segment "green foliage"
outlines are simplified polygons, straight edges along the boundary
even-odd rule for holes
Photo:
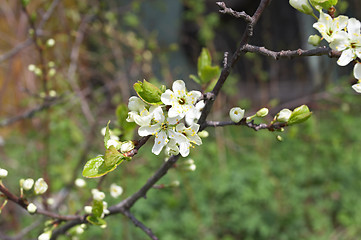
[[[197,66],[198,76],[192,75],[189,77],[199,84],[206,87],[206,91],[210,91],[213,87],[216,82],[217,81],[221,71],[219,67],[220,66],[212,66],[212,59],[209,51],[205,48],[203,48],[199,57],[198,58],[198,62]]]
[[[327,10],[331,8],[331,7],[336,5],[338,1],[339,0],[310,0],[310,3],[317,9],[322,9],[322,8]]]
[[[291,125],[301,123],[305,121],[311,117],[312,113],[313,112],[310,112],[308,107],[305,105],[303,105],[299,107],[295,109],[294,109],[288,121],[288,125]]]
[[[145,80],[143,80],[143,82],[138,81],[138,82],[134,84],[134,88],[139,97],[146,102],[150,104],[157,105],[158,105],[162,104],[161,99],[162,92],[159,88],[154,85],[150,83]]]
[[[119,128],[120,130],[120,134],[124,140],[129,139],[133,139],[134,131],[137,125],[133,122],[130,122],[126,121],[128,114],[129,111],[127,105],[125,104],[119,104],[116,110],[116,114]]]
[[[82,175],[87,178],[94,178],[102,176],[113,170],[117,167],[117,164],[109,165],[106,164],[104,158],[104,156],[98,156],[98,157],[91,159],[86,163],[83,169]]]
[[[101,217],[103,213],[103,202],[101,201],[93,200],[92,209],[92,214],[88,216],[86,218],[91,224],[100,226],[105,225],[106,225],[106,221],[103,219]]]

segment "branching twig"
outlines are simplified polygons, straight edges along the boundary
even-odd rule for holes
[[[263,129],[267,129],[270,131],[280,130],[281,129],[287,125],[286,123],[282,123],[264,124],[265,123],[257,124],[252,121],[254,120],[247,122],[245,117],[240,122],[236,123],[232,121],[206,121],[205,126],[208,127],[220,127],[234,125],[241,125],[246,126],[255,130],[256,131],[262,130]]]
[[[150,238],[154,240],[158,240],[158,239],[153,233],[151,230],[152,229],[147,228],[143,223],[136,219],[134,215],[131,214],[129,210],[125,210],[125,211],[121,212],[130,219],[135,225],[136,226],[143,230]]]
[[[287,58],[289,59],[297,57],[314,56],[318,56],[327,55],[332,58],[340,57],[341,53],[341,52],[330,49],[332,48],[326,47],[319,47],[314,49],[308,50],[296,49],[298,50],[283,50],[278,52],[266,49],[265,47],[254,46],[252,45],[247,44],[243,46],[242,50],[246,52],[248,52],[257,53],[265,56],[275,58],[273,59],[277,60],[281,58]]]

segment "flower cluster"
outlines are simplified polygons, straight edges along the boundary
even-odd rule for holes
[[[199,145],[203,143],[197,133],[200,127],[196,122],[199,118],[204,105],[204,101],[198,101],[202,95],[200,91],[187,91],[184,81],[178,80],[173,83],[172,90],[168,89],[163,92],[160,97],[161,102],[158,104],[151,104],[138,97],[133,96],[129,100],[128,106],[129,110],[127,121],[134,122],[139,125],[138,134],[141,136],[155,135],[155,138],[152,152],[158,156],[164,147],[168,155],[175,155],[179,153],[184,157],[188,156],[191,148],[194,144]]]
[[[357,60],[357,62],[354,67],[354,71],[353,72],[356,79],[358,79],[358,83],[353,85],[352,88],[359,93],[361,93],[361,64],[358,60],[361,59],[361,25],[360,21],[354,18],[349,18],[346,16],[339,16],[336,18],[332,18],[330,15],[320,11],[320,16],[317,22],[313,24],[313,27],[319,31],[323,39],[325,39],[333,50],[342,51],[341,55],[337,62],[337,64],[341,66],[345,66],[354,60]]]

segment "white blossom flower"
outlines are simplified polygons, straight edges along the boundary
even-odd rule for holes
[[[77,178],[75,181],[75,185],[80,188],[82,188],[86,186],[86,184],[85,180],[81,178]]]
[[[113,183],[113,184],[110,185],[110,194],[113,198],[117,198],[118,197],[123,193],[123,189],[122,187],[117,185]]]
[[[139,98],[135,96],[133,96],[129,98],[128,108],[130,111],[126,120],[129,122],[134,122],[140,126],[142,126],[149,125],[152,119],[153,118],[152,113],[156,108],[156,106],[150,106],[144,102],[144,101]]]
[[[77,226],[76,229],[76,233],[80,235],[80,234],[84,233],[84,229],[80,226]]]
[[[187,114],[185,117],[185,121],[189,126],[197,122],[201,115],[203,109],[205,105],[205,102],[202,100],[197,103],[196,103],[195,107],[194,114]]]
[[[235,107],[231,109],[229,113],[231,120],[236,123],[240,122],[241,120],[244,116],[245,110],[244,110],[239,107]]]
[[[9,172],[5,169],[0,168],[0,179],[7,177],[8,173]]]
[[[101,202],[103,203],[103,211],[102,218],[103,218],[105,214],[109,214],[110,212],[108,209],[108,203],[105,201]]]
[[[319,22],[314,23],[313,26],[316,29],[320,32],[322,36],[326,41],[330,43],[331,42],[337,37],[340,32],[344,33],[344,31],[342,31],[346,26],[347,25],[348,17],[342,15],[338,17],[333,19],[330,15],[320,11],[320,17],[318,21]]]
[[[330,44],[331,48],[338,51],[342,51],[341,55],[337,62],[337,64],[341,66],[345,66],[357,57],[361,59],[361,40],[360,27],[361,25],[359,20],[352,18],[348,20],[347,28],[347,32],[341,32],[335,36],[334,40]]]
[[[190,127],[186,128],[184,124],[182,123],[181,123],[176,126],[176,131],[182,135],[180,136],[184,136],[186,138],[181,138],[180,141],[176,141],[179,145],[179,151],[182,156],[185,157],[189,155],[190,147],[192,147],[192,144],[200,145],[202,144],[202,140],[201,139],[197,134],[198,131],[200,126],[199,125],[194,123]]]
[[[176,155],[180,154],[179,153],[179,148],[175,140],[174,139],[170,139],[166,146],[165,153],[166,151],[167,156]]]
[[[146,126],[141,126],[138,130],[138,134],[141,136],[155,135],[155,142],[153,146],[152,151],[154,154],[159,155],[164,146],[168,143],[170,138],[174,138],[178,142],[182,137],[180,134],[175,132],[170,126],[176,124],[181,119],[175,118],[165,117],[162,109],[159,105],[153,112],[153,117],[152,121],[153,125],[150,124]]]
[[[24,180],[22,184],[22,188],[27,191],[31,189],[32,188],[34,184],[34,180],[30,178],[29,178],[25,180]]]
[[[45,193],[47,191],[48,187],[47,183],[45,182],[43,178],[39,178],[35,183],[34,188],[34,192],[39,195]]]
[[[169,105],[173,106],[169,109],[168,114],[169,117],[173,117],[180,116],[181,119],[186,115],[190,115],[191,118],[195,116],[197,112],[194,105],[201,96],[201,92],[197,91],[193,91],[187,92],[184,81],[180,80],[176,80],[172,86],[172,90],[167,89],[161,96],[161,100],[165,105]]]
[[[97,189],[92,189],[92,192],[91,190],[93,197],[93,199],[97,201],[102,201],[105,197],[105,196],[104,192],[102,192]]]
[[[52,231],[47,231],[38,236],[38,240],[50,240],[52,235]]]
[[[28,203],[27,210],[28,212],[32,214],[36,212],[37,208],[35,204],[31,203],[29,205]]]
[[[282,122],[287,122],[289,119],[292,113],[292,111],[288,109],[282,109],[279,113],[277,117],[277,121]]]

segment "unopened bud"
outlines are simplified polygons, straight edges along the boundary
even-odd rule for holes
[[[289,0],[289,4],[294,8],[303,13],[311,15],[313,12],[313,10],[311,6],[308,1],[309,0]]]
[[[32,214],[36,212],[37,208],[33,203],[30,203],[27,207],[27,211]]]
[[[6,177],[7,177],[8,173],[9,172],[5,169],[0,168],[0,179],[2,179]]]
[[[34,183],[34,180],[30,178],[27,179],[22,182],[22,186],[24,190],[28,191],[29,190],[33,187]]]
[[[321,41],[321,37],[318,35],[310,35],[308,39],[308,43],[314,46],[318,46],[319,45]]]
[[[258,112],[257,110],[256,116],[259,117],[263,117],[267,116],[267,115],[269,111],[267,108],[264,108],[260,109]]]
[[[53,47],[55,44],[55,40],[51,38],[47,40],[46,45],[48,47]]]
[[[39,195],[45,193],[47,191],[48,187],[48,186],[44,179],[42,178],[40,178],[35,182],[34,189],[35,194]]]
[[[203,138],[207,138],[209,135],[208,131],[204,130],[202,131],[201,131],[197,133],[199,137]]]
[[[289,119],[292,113],[292,111],[288,109],[283,109],[278,113],[277,120],[279,122],[287,122]]]
[[[240,122],[241,120],[244,116],[245,110],[244,110],[239,107],[235,107],[230,110],[229,115],[232,121],[236,123]]]

